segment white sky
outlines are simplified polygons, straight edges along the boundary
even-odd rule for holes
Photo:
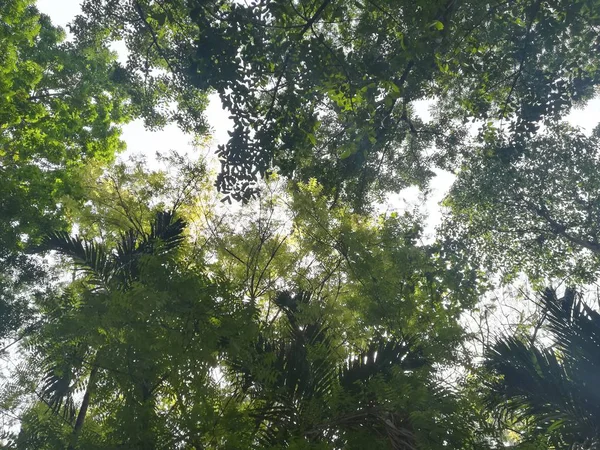
[[[127,144],[127,151],[125,155],[141,153],[145,154],[151,163],[154,154],[158,151],[165,153],[171,150],[175,150],[181,153],[190,153],[194,150],[191,144],[192,138],[180,131],[176,125],[170,125],[159,131],[153,132],[145,130],[141,121],[136,121],[123,127],[123,138]],[[441,217],[439,203],[448,191],[453,181],[453,176],[448,173],[439,172],[438,176],[432,181],[430,192],[423,209],[429,216],[426,234],[432,234]],[[37,6],[40,11],[49,15],[55,24],[64,27],[80,12],[80,0],[37,0]],[[219,99],[213,95],[206,113],[209,122],[213,130],[213,142],[211,149],[227,141],[230,123],[227,112],[222,109]],[[588,134],[600,121],[600,98],[596,97],[585,108],[573,110],[567,118],[569,122],[580,127]],[[403,210],[421,206],[424,202],[418,195],[418,189],[409,188],[399,195],[390,196],[389,210]],[[416,106],[417,113],[426,119],[430,116],[427,110],[429,102],[419,102]],[[114,47],[118,51],[118,45]]]

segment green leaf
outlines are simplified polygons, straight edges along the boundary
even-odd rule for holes
[[[356,151],[357,150],[353,147],[350,147],[343,151],[339,156],[340,159],[345,159],[353,155]]]
[[[444,25],[441,21],[437,20],[436,20],[429,25],[430,28],[434,28],[439,31],[443,30],[444,29]]]

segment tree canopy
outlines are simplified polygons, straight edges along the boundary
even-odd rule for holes
[[[454,163],[465,132],[466,120],[503,121],[510,130],[511,142],[520,143],[538,128],[540,121],[556,120],[576,104],[591,98],[598,80],[598,4],[593,1],[435,1],[290,2],[274,0],[248,1],[167,2],[102,0],[84,2],[81,33],[100,30],[124,40],[129,50],[128,69],[145,74],[151,68],[166,70],[168,79],[188,94],[192,88],[216,92],[234,121],[230,140],[218,152],[222,165],[217,181],[220,191],[238,199],[255,195],[259,177],[276,167],[285,175],[305,180],[316,176],[331,193],[363,206],[370,194],[399,190],[411,184],[424,185],[432,175],[431,168]],[[439,118],[426,125],[414,114],[414,102],[425,99],[436,99]],[[435,144],[436,152],[427,152]]]
[[[1,342],[0,447],[11,450],[206,449],[390,449],[395,450],[598,449],[596,372],[600,360],[597,295],[592,294],[599,272],[600,128],[589,134],[566,119],[572,108],[583,107],[599,92],[600,4],[598,0],[423,1],[387,0],[83,0],[67,34],[27,0],[0,2],[0,338]],[[212,152],[163,152],[154,163],[145,155],[124,154],[123,127],[138,119],[151,131],[174,123],[201,147],[211,134],[209,98],[218,99],[232,120],[228,141]],[[442,203],[443,220],[433,232],[426,208],[402,208],[396,199],[411,187],[426,198],[443,170],[455,178]],[[120,55],[110,50],[117,42],[125,45]]]

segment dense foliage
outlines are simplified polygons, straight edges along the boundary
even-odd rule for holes
[[[594,449],[600,446],[595,375],[600,356],[597,307],[584,295],[598,277],[600,249],[600,127],[590,135],[565,120],[568,111],[593,99],[600,81],[600,3],[596,0],[425,1],[255,0],[84,0],[70,27],[70,39],[28,0],[0,2],[0,337],[3,341],[0,415],[3,419],[1,449],[395,449]],[[212,174],[210,160],[173,152],[152,164],[142,155],[117,158],[126,147],[120,132],[132,120],[141,119],[150,131],[173,123],[202,143],[210,132],[206,112],[210,94],[219,99],[233,121],[229,141],[217,149],[221,169]],[[430,235],[426,210],[401,210],[393,196],[415,186],[424,196],[444,169],[456,177],[444,201],[443,223]],[[118,41],[128,50],[120,56],[109,50]],[[422,103],[430,104],[431,118],[423,118]]]
[[[528,141],[519,154],[508,162],[494,152],[495,144],[485,145],[473,152],[452,188],[447,204],[453,209],[454,217],[446,226],[455,240],[459,241],[472,258],[478,254],[487,266],[503,269],[509,274],[524,269],[532,278],[547,276],[578,278],[591,283],[597,276],[600,247],[599,233],[600,181],[598,174],[598,159],[599,137],[597,133],[587,136],[577,129],[562,122],[551,126]]]
[[[266,174],[274,163],[284,174],[304,179],[317,176],[331,194],[363,206],[372,194],[398,190],[412,184],[423,184],[430,178],[432,167],[452,165],[458,153],[468,120],[505,121],[516,147],[537,129],[539,120],[556,120],[574,104],[590,98],[598,81],[598,3],[592,0],[461,1],[448,0],[404,1],[397,0],[354,2],[326,0],[319,2],[277,0],[231,1],[201,1],[95,0],[84,2],[81,34],[102,31],[125,41],[130,52],[128,66],[134,73],[167,68],[173,84],[183,83],[184,93],[193,88],[216,91],[234,122],[230,141],[218,151],[223,165],[217,183],[221,191],[236,198],[247,198],[256,192],[258,176]],[[412,111],[415,100],[437,99],[438,121],[425,125]]]
[[[548,325],[553,341],[553,348],[547,348],[512,337],[497,342],[489,351],[487,365],[496,376],[491,382],[490,404],[500,414],[509,414],[521,421],[525,421],[524,440],[538,442],[541,447],[596,449],[599,443],[598,416],[598,389],[594,380],[600,354],[597,337],[600,324],[600,314],[581,301],[581,295],[570,289],[566,290],[563,297],[558,299],[555,292],[549,289],[542,296],[548,315]]]

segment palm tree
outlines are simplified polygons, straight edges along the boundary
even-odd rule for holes
[[[182,243],[184,239],[185,222],[181,219],[176,219],[171,212],[158,212],[150,226],[149,232],[129,230],[122,235],[120,241],[114,249],[108,249],[104,244],[61,232],[50,233],[43,242],[43,249],[56,251],[71,258],[79,271],[85,274],[91,296],[106,295],[119,291],[127,291],[134,282],[138,280],[145,256],[151,255],[164,257]],[[85,384],[85,390],[73,428],[72,438],[68,448],[72,450],[76,448],[93,393],[104,348],[92,348],[82,343],[71,347],[69,352],[57,357],[57,352],[48,353],[43,363],[46,371],[43,380],[41,398],[53,411],[62,413],[67,420],[73,420],[75,413],[74,393]]]
[[[600,449],[600,315],[584,303],[574,289],[567,289],[563,297],[558,299],[554,290],[547,289],[542,297],[548,320],[547,327],[554,344],[549,348],[514,337],[508,337],[500,340],[488,351],[485,366],[492,374],[492,381],[487,382],[490,392],[488,399],[489,405],[502,418],[509,417],[525,424],[529,439],[542,435],[553,448],[588,449]]]
[[[396,450],[413,450],[419,447],[409,412],[395,408],[391,403],[382,402],[368,387],[369,382],[376,380],[393,386],[398,382],[397,373],[407,374],[431,367],[431,363],[425,358],[413,339],[405,337],[375,339],[367,343],[363,351],[350,358],[343,356],[344,352],[334,342],[335,334],[322,319],[307,319],[297,312],[314,300],[309,292],[300,292],[295,295],[289,292],[279,292],[275,302],[284,313],[284,331],[277,333],[271,328],[260,333],[251,351],[250,361],[231,361],[240,389],[253,406],[258,448],[285,448],[301,441],[314,443],[332,442],[336,448],[347,448],[349,438],[360,436],[369,439],[359,448],[376,448],[380,445]]]

